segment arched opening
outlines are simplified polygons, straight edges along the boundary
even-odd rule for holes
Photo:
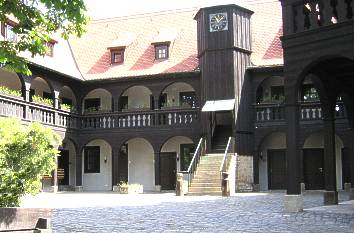
[[[60,92],[59,97],[60,110],[69,111],[75,112],[76,110],[77,103],[76,102],[76,98],[71,88],[67,86],[63,86],[63,87]]]
[[[105,191],[112,190],[112,149],[109,143],[104,140],[100,139],[95,139],[86,144],[82,152],[82,169],[83,173],[82,182],[83,190],[88,191]]]
[[[195,146],[193,142],[190,138],[183,136],[176,136],[169,139],[165,142],[161,148],[160,155],[160,168],[161,190],[174,190],[175,188],[176,176],[176,172],[181,171],[187,171],[195,150]]]
[[[159,103],[159,108],[161,109],[186,108],[193,108],[197,107],[196,93],[194,89],[190,84],[182,82],[177,82],[172,84],[171,84],[165,88],[162,92],[160,96]]]
[[[146,139],[140,138],[134,138],[125,142],[121,147],[118,160],[118,164],[119,182],[127,182],[130,184],[138,184],[143,185],[143,191],[155,191],[155,178],[154,155],[154,150],[151,144]]]
[[[20,77],[15,73],[6,71],[2,69],[0,69],[0,93],[2,94],[9,95],[15,97],[22,97],[23,94],[22,93],[23,86]]]
[[[30,88],[30,101],[40,104],[43,104],[52,107],[54,106],[53,94],[52,89],[49,84],[46,80],[40,77],[36,77],[32,82]]]
[[[260,190],[263,191],[270,189],[273,190],[286,188],[286,157],[285,153],[286,147],[286,134],[283,132],[273,132],[265,137],[260,145],[258,150],[259,156],[259,178]]]
[[[124,93],[120,96],[119,101],[119,110],[122,111],[132,111],[141,110],[139,111],[154,109],[154,98],[150,89],[144,86],[133,86],[124,91]]]
[[[74,143],[69,139],[64,139],[62,145],[59,149],[60,153],[60,155],[58,158],[58,169],[62,169],[65,176],[60,179],[58,179],[59,189],[60,190],[73,190],[75,186],[76,182],[76,147]]]
[[[324,165],[324,132],[317,132],[308,136],[305,141],[303,147],[303,180],[305,184],[305,188],[308,190],[317,190],[325,188],[324,173],[325,168]],[[337,189],[342,189],[342,155],[344,147],[341,139],[335,134],[335,145],[336,177]]]
[[[83,112],[84,113],[108,112],[112,111],[112,96],[110,92],[104,89],[100,88],[91,91],[87,94],[83,100],[82,106]]]
[[[276,103],[280,103],[284,102],[285,98],[284,93],[284,77],[277,76],[273,76],[265,79],[264,79],[258,87],[256,93],[256,102],[257,104]]]

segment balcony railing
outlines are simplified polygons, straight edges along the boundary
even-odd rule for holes
[[[283,104],[255,104],[256,116],[256,122],[259,123],[264,122],[268,122],[285,121],[285,109]],[[301,121],[322,120],[323,116],[321,106],[319,102],[301,102],[300,105],[300,110],[299,112]],[[343,102],[337,102],[335,109],[335,118],[338,119],[346,118],[346,114]]]
[[[81,115],[56,109],[52,107],[25,101],[21,98],[0,94],[0,116],[12,117],[16,117],[29,122],[39,122],[49,126],[66,128],[83,129],[102,129],[125,128],[142,128],[159,126],[160,127],[187,127],[198,122],[199,116],[199,109],[179,109],[157,110],[126,112],[115,112],[93,113]]]
[[[296,33],[308,30],[314,29],[325,26],[339,23],[354,19],[353,13],[354,5],[354,1],[336,0],[338,1],[328,0],[284,0],[285,10],[284,15],[285,15],[287,27],[285,34],[289,34]]]

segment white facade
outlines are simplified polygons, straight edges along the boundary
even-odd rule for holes
[[[95,98],[99,98],[100,100],[100,110],[103,111],[111,111],[112,109],[112,97],[111,93],[104,89],[97,89],[93,90],[86,95],[82,104],[82,108],[84,111],[85,107],[85,99]]]
[[[122,95],[123,96],[127,96],[128,98],[128,109],[150,109],[150,96],[152,93],[147,87],[141,86],[133,86],[126,90]]]

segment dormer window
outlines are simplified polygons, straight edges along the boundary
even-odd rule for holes
[[[114,64],[120,64],[124,63],[124,49],[113,49],[115,50],[111,50],[111,63]]]
[[[166,44],[162,45],[155,45],[155,59],[157,60],[161,60],[168,59],[169,55],[169,46]]]
[[[5,22],[7,23],[2,23],[1,33],[3,37],[4,35],[5,40],[12,42],[16,42],[17,40],[17,36],[15,32],[13,30],[14,25],[15,27],[15,23],[11,22]]]
[[[50,41],[46,43],[47,51],[45,55],[52,57],[53,57],[54,53],[54,46],[56,42],[57,41],[51,40],[53,41]]]

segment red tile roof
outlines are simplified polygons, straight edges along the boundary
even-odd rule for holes
[[[134,77],[159,74],[172,73],[191,72],[197,70],[198,66],[197,49],[197,28],[196,21],[193,19],[199,8],[194,8],[190,9],[177,10],[123,17],[114,18],[92,21],[83,37],[70,40],[73,52],[79,68],[84,78],[88,80],[97,79],[129,77]],[[251,60],[253,65],[270,65],[283,63],[282,57],[283,57],[281,45],[279,38],[282,34],[282,23],[280,2],[276,0],[245,0],[245,3],[249,9],[255,12],[252,16],[252,51]],[[169,59],[162,61],[155,61],[155,52],[153,43],[158,37],[171,38],[169,54]],[[128,43],[125,52],[124,64],[111,65],[111,57],[109,48],[113,43]],[[132,41],[126,42],[127,35],[131,35]],[[171,30],[171,35],[167,32]]]
[[[86,79],[97,79],[127,77],[133,77],[157,74],[181,72],[191,72],[196,70],[198,66],[197,49],[197,31],[196,21],[192,19],[198,8],[169,11],[125,17],[121,17],[94,21],[89,25],[87,33],[81,38],[75,38],[70,41],[76,59],[81,72]],[[110,50],[106,49],[117,39],[124,37],[128,33],[135,34],[136,38],[131,44],[126,47],[124,64],[111,65],[111,59]],[[153,42],[162,32],[165,36],[167,30],[171,30],[171,40],[169,51],[169,59],[161,61],[155,60],[155,52]]]

